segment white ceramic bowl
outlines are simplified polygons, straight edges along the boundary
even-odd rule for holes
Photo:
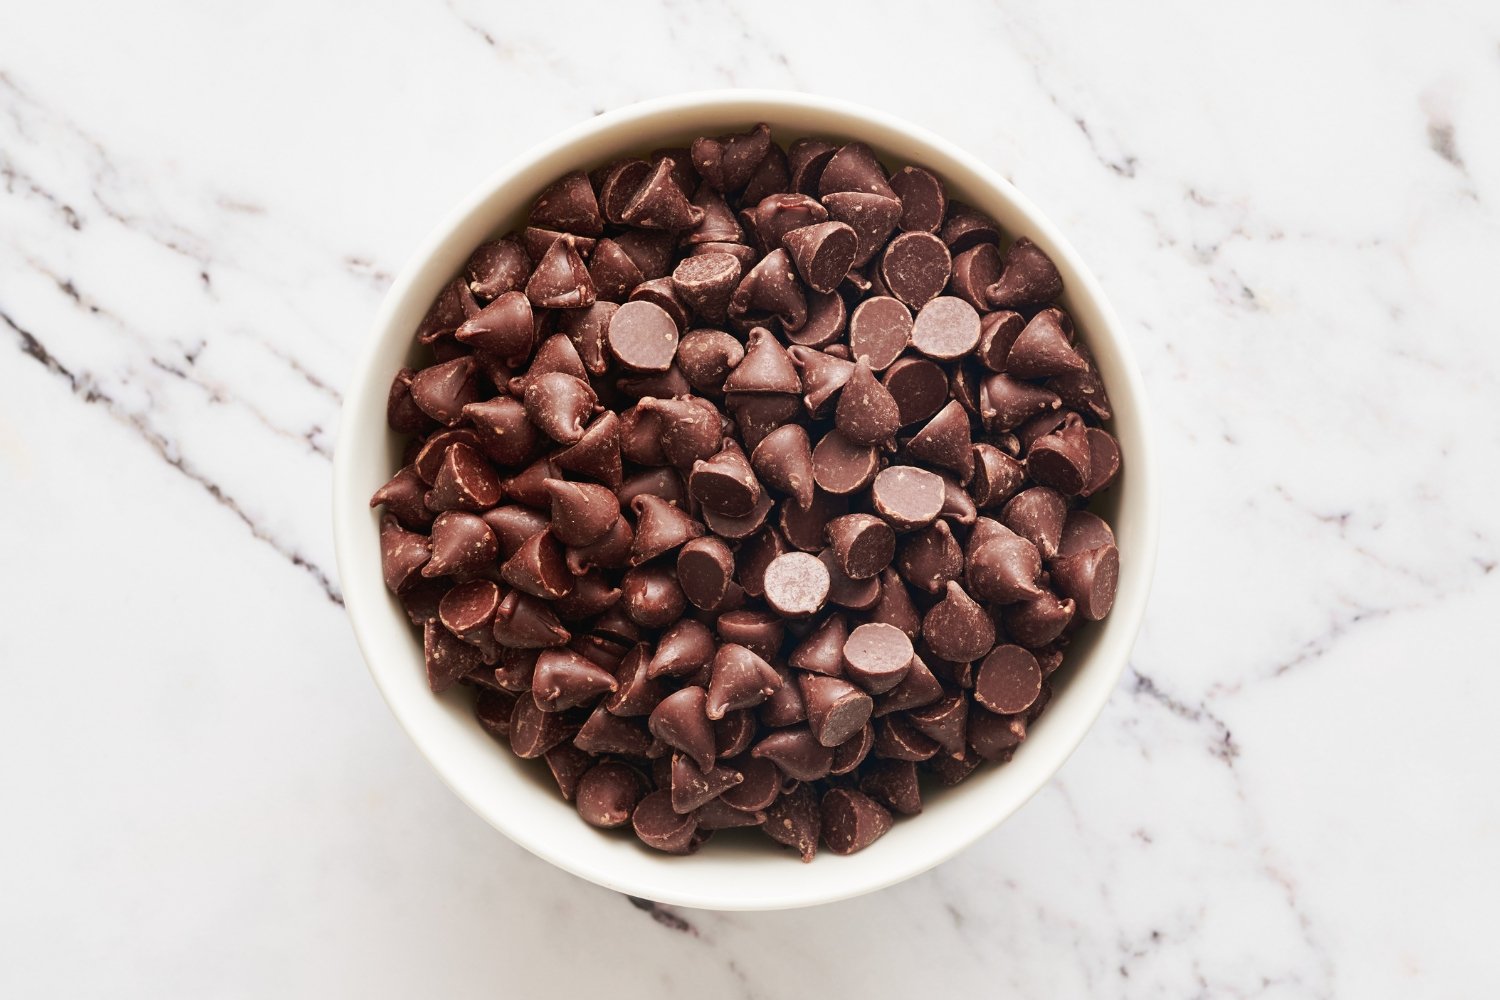
[[[1157,547],[1155,481],[1141,381],[1120,328],[1098,284],[1075,252],[1037,208],[991,168],[938,136],[882,113],[845,102],[788,92],[722,91],[681,95],[628,106],[571,128],[499,170],[440,223],[394,281],[347,388],[334,469],[334,527],[339,569],[350,619],[374,680],[403,728],[453,791],[496,828],[541,858],[602,886],[667,903],[721,909],[767,909],[802,906],[853,897],[915,876],[952,856],[1004,821],[1044,785],[1084,737],[1118,681],[1143,615]],[[685,143],[695,136],[741,130],[759,121],[769,122],[781,143],[805,134],[866,141],[893,167],[914,162],[942,176],[951,195],[992,214],[1008,235],[1027,235],[1052,255],[1065,280],[1065,303],[1097,361],[1111,397],[1125,471],[1101,504],[1117,535],[1122,560],[1117,599],[1109,619],[1085,630],[1057,676],[1054,700],[1009,764],[983,767],[963,784],[929,795],[921,816],[901,820],[869,849],[845,858],[823,852],[807,866],[752,831],[740,838],[721,835],[694,857],[655,854],[627,836],[591,829],[559,795],[545,769],[514,759],[473,721],[465,689],[434,697],[426,685],[420,640],[381,581],[377,512],[367,506],[368,497],[396,468],[401,444],[385,425],[385,402],[390,379],[412,352],[412,332],[439,288],[457,273],[476,244],[517,224],[543,186],[570,169],[593,167],[627,153]]]

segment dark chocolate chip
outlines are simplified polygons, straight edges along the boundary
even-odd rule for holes
[[[994,645],[996,637],[994,623],[980,606],[967,594],[955,579],[946,583],[946,596],[926,613],[923,620],[923,636],[928,645],[941,657],[956,662],[967,662],[975,660],[986,654]]]
[[[704,211],[693,206],[674,175],[675,161],[669,157],[664,157],[657,162],[621,213],[621,219],[625,224],[641,228],[676,232],[692,229],[704,220]]]
[[[1002,622],[1010,638],[1023,645],[1033,649],[1044,646],[1056,640],[1071,622],[1076,610],[1076,603],[1071,599],[1060,599],[1054,594],[1044,591],[1041,595],[1030,600],[1006,606],[1001,613]]]
[[[697,607],[704,610],[713,610],[719,607],[733,582],[735,565],[733,555],[723,541],[715,537],[696,537],[683,543],[677,557],[676,564],[679,582],[687,598]]]
[[[869,146],[860,142],[852,142],[840,148],[825,166],[820,177],[818,189],[821,197],[837,192],[857,192],[880,195],[889,198],[896,198],[896,193],[888,182],[885,171]]]
[[[856,254],[857,237],[853,229],[843,222],[828,221],[793,229],[784,235],[781,242],[790,254],[802,279],[811,290],[820,293],[831,293],[837,288],[853,264]]]
[[[909,584],[929,594],[940,594],[945,590],[949,581],[960,578],[964,565],[963,554],[946,520],[941,520],[904,537],[896,561],[897,567],[903,579]]]
[[[515,755],[524,759],[537,758],[569,739],[574,730],[560,713],[542,711],[531,697],[520,697],[515,704],[511,720],[509,738],[511,748]]]
[[[947,376],[939,365],[927,359],[909,356],[898,359],[883,373],[882,382],[897,402],[901,427],[929,419],[942,408],[949,397]]]
[[[655,652],[647,668],[648,677],[652,679],[670,676],[677,677],[692,675],[711,662],[717,647],[709,627],[694,619],[684,618],[669,626],[658,641]]]
[[[708,696],[702,687],[685,687],[663,699],[651,713],[648,724],[652,734],[668,745],[689,755],[702,770],[710,770],[714,765],[716,752],[713,728],[706,713]]]
[[[695,462],[688,481],[689,491],[705,510],[728,517],[742,517],[751,513],[761,498],[762,488],[748,459],[733,438],[726,438],[724,448],[709,459]]]
[[[811,446],[806,429],[800,424],[786,424],[771,431],[756,445],[751,457],[752,467],[764,484],[774,490],[793,498],[798,505],[805,508],[812,503],[815,475]]]
[[[835,613],[830,615],[801,641],[789,658],[790,665],[800,670],[830,676],[843,676],[843,647],[848,635],[847,620],[843,614]]]
[[[1063,281],[1054,263],[1044,251],[1026,238],[1016,240],[1004,254],[1000,278],[988,289],[987,296],[992,308],[1010,309],[1045,305],[1060,296],[1063,290]]]
[[[962,202],[950,201],[947,217],[940,231],[940,236],[955,255],[981,244],[998,244],[1000,237],[999,227],[994,220]]]
[[[629,823],[634,810],[646,793],[648,786],[643,776],[632,767],[617,761],[604,761],[593,766],[580,777],[575,796],[576,806],[581,817],[590,825],[608,829],[621,827]]]
[[[645,628],[661,628],[677,620],[685,611],[687,602],[673,569],[658,565],[633,567],[625,572],[621,579],[620,587],[622,591],[621,606],[631,619]]]
[[[577,249],[577,238],[570,234],[566,234],[552,242],[540,258],[526,285],[525,292],[533,305],[539,308],[581,308],[592,304],[596,299],[596,290],[587,268]]]
[[[1026,711],[1036,699],[1041,690],[1042,674],[1036,658],[1028,650],[1016,645],[1003,645],[997,647],[985,657],[977,675],[974,692],[975,702],[991,712],[1004,715],[1012,715]]]
[[[781,679],[766,661],[749,648],[735,643],[725,643],[719,647],[712,662],[706,705],[707,718],[715,720],[722,719],[728,712],[753,707],[760,704],[780,687]]]
[[[883,371],[896,362],[911,341],[913,322],[911,312],[904,303],[892,297],[883,296],[864,299],[854,310],[849,319],[849,344],[853,359],[865,361],[874,371]]]
[[[672,808],[670,792],[666,790],[657,790],[643,797],[632,812],[632,824],[637,837],[648,846],[668,854],[687,854],[696,849],[697,824],[692,814],[679,814]]]
[[[876,576],[888,565],[895,556],[895,536],[890,526],[880,518],[864,513],[854,513],[834,519],[828,525],[828,536],[839,568],[851,579],[860,580]]]
[[[421,370],[413,376],[410,387],[411,398],[419,409],[438,423],[451,427],[461,419],[463,407],[478,400],[479,394],[476,363],[472,357],[462,356]]]
[[[831,494],[846,495],[865,489],[875,478],[879,463],[877,449],[872,446],[855,444],[837,429],[824,435],[812,452],[813,479],[817,486]]]
[[[531,262],[521,245],[513,239],[507,238],[481,244],[470,257],[464,268],[468,286],[474,296],[487,300],[492,300],[509,292],[523,289],[531,271]]]
[[[910,531],[930,523],[937,518],[943,504],[944,489],[941,477],[927,470],[905,465],[887,467],[875,477],[872,493],[875,511],[898,531]]]
[[[617,690],[617,682],[609,672],[571,649],[544,649],[538,656],[532,682],[532,695],[538,707],[547,712],[557,712],[589,704],[604,694]]]
[[[882,444],[891,440],[900,425],[900,411],[894,398],[886,387],[876,380],[869,364],[856,358],[855,368],[841,391],[835,411],[835,423],[840,433],[854,444],[870,446]]]
[[[954,361],[971,353],[980,342],[980,318],[974,307],[960,297],[939,295],[922,305],[913,323],[911,334],[912,347],[924,354],[941,361]]]
[[[951,269],[951,258],[948,249],[939,238],[929,233],[919,232],[906,232],[892,240],[881,257],[880,276],[893,295],[913,308],[918,309],[940,294],[949,281]]]
[[[821,815],[817,798],[808,784],[798,783],[793,789],[782,795],[766,808],[766,821],[760,828],[775,842],[795,849],[804,863],[810,863],[815,857],[821,829]]]
[[[857,240],[854,266],[863,266],[875,258],[885,246],[898,224],[901,214],[901,203],[896,198],[874,193],[848,191],[826,194],[821,200],[830,218],[848,225],[855,232]]]
[[[800,781],[814,781],[828,776],[832,766],[832,749],[821,744],[806,725],[800,725],[778,730],[767,735],[755,744],[750,753],[752,757],[770,760],[785,776]]]
[[[764,578],[765,600],[776,612],[787,618],[801,618],[810,616],[821,610],[829,595],[830,579],[827,569],[818,558],[805,552],[793,551],[778,556],[767,567]]]
[[[910,667],[914,653],[910,639],[899,628],[883,623],[865,623],[851,631],[843,647],[844,675],[872,694],[880,694],[890,690],[900,683]]]
[[[770,151],[771,141],[769,126],[762,123],[745,133],[726,135],[714,138],[705,137],[694,140],[691,147],[692,165],[705,181],[716,190],[727,193],[740,191],[749,183],[757,168]]]

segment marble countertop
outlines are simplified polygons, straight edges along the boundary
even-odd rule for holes
[[[1500,865],[1500,755],[1490,741],[1500,677],[1500,8],[1492,3],[951,4],[918,19],[908,5],[878,3],[820,22],[806,3],[581,5],[564,17],[457,0],[366,6],[278,1],[232,7],[169,1],[145,19],[133,5],[12,4],[0,9],[0,545],[6,561],[0,653],[0,994],[8,996],[778,996],[1454,997],[1491,991]],[[720,914],[653,907],[588,885],[538,862],[480,821],[441,785],[382,705],[353,645],[333,565],[327,497],[341,388],[391,275],[439,216],[500,162],[563,127],[641,97],[721,85],[799,88],[858,99],[922,123],[994,163],[1051,214],[1095,269],[1130,332],[1154,405],[1166,491],[1164,538],[1152,605],[1130,667],[1098,726],[1052,784],[1002,828],[936,871],[874,896],[807,912]]]

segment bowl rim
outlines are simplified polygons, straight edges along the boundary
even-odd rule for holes
[[[843,900],[894,885],[943,863],[1000,825],[1049,782],[1090,731],[1118,683],[1143,619],[1157,559],[1159,520],[1156,462],[1144,383],[1121,325],[1096,277],[1047,215],[994,168],[945,138],[891,114],[839,98],[782,90],[723,89],[678,93],[626,105],[578,123],[529,148],[487,176],[431,229],[394,278],[373,321],[373,333],[360,348],[345,392],[333,465],[332,511],[335,554],[348,617],[366,666],[397,722],[448,788],[488,823],[529,852],[570,873],[612,890],[673,905],[730,910],[795,908]],[[720,110],[729,124],[741,113],[774,121],[778,112],[812,110],[846,120],[851,136],[869,128],[894,132],[961,165],[1027,220],[1027,235],[1040,240],[1070,275],[1067,296],[1087,299],[1099,321],[1086,330],[1090,345],[1109,341],[1115,371],[1105,380],[1116,404],[1116,425],[1127,413],[1136,426],[1127,464],[1139,525],[1110,618],[1114,662],[1099,666],[1103,650],[1091,648],[1087,662],[1095,674],[1086,690],[1070,692],[1075,731],[1047,762],[1034,767],[1032,785],[1002,808],[936,850],[905,859],[880,873],[852,880],[810,878],[817,865],[797,866],[809,875],[795,891],[741,898],[700,886],[664,888],[569,854],[526,828],[527,824],[482,806],[437,759],[415,717],[380,666],[394,654],[376,644],[371,633],[375,616],[391,614],[392,603],[377,572],[365,574],[355,553],[370,545],[367,499],[353,442],[387,428],[362,425],[357,418],[377,400],[383,414],[390,373],[376,370],[382,346],[393,335],[392,322],[428,266],[503,187],[520,173],[596,135],[671,114]],[[671,864],[687,860],[663,856],[659,861]],[[669,132],[671,123],[661,122],[656,131]]]

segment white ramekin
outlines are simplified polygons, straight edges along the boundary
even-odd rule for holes
[[[334,467],[333,520],[339,570],[350,619],[373,678],[403,728],[453,791],[492,825],[531,852],[569,872],[618,891],[671,904],[722,909],[773,909],[834,901],[876,890],[923,872],[957,853],[1005,820],[1045,784],[1084,737],[1117,683],[1142,619],[1155,560],[1157,521],[1155,476],[1142,382],[1121,329],[1093,275],[1048,219],[996,171],[940,137],[881,112],[834,99],[787,92],[739,90],[683,94],[624,107],[571,128],[498,170],[436,227],[392,284],[347,386]],[[401,445],[384,421],[390,379],[411,353],[412,332],[439,288],[457,273],[476,244],[517,224],[543,186],[566,171],[706,135],[741,130],[759,121],[769,122],[782,142],[806,134],[867,141],[892,167],[913,162],[941,175],[951,195],[992,214],[1009,236],[1027,235],[1050,254],[1065,278],[1065,300],[1106,381],[1124,461],[1122,478],[1100,503],[1117,534],[1122,559],[1117,600],[1109,619],[1084,631],[1055,680],[1055,698],[1013,759],[1003,766],[985,766],[959,786],[930,795],[920,816],[902,820],[871,848],[847,858],[824,853],[808,866],[762,839],[719,837],[696,856],[678,857],[652,853],[627,836],[591,829],[559,795],[545,770],[514,759],[474,722],[463,690],[436,697],[427,688],[419,638],[381,581],[377,512],[368,508],[368,497],[395,470]]]

